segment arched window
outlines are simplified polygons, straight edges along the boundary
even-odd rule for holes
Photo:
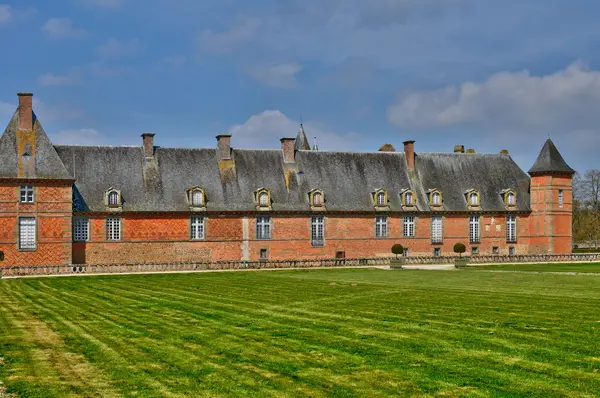
[[[405,205],[409,205],[407,206],[413,205],[413,193],[411,192],[407,192],[405,195]]]
[[[259,195],[259,206],[264,207],[270,206],[269,205],[269,196],[267,192],[261,192]]]
[[[377,205],[380,206],[385,206],[386,204],[386,196],[385,192],[379,192],[377,195]]]
[[[318,192],[315,192],[313,195],[313,206],[317,206],[319,207],[323,205],[323,197],[322,193]]]
[[[202,190],[198,189],[196,189],[192,191],[192,196],[191,198],[192,206],[202,206],[204,203],[204,197]]]
[[[110,191],[108,195],[108,204],[111,206],[115,206],[119,205],[119,196],[118,192],[114,191]]]
[[[509,206],[513,206],[516,205],[516,196],[513,192],[509,192],[507,195],[507,203]]]
[[[469,202],[471,206],[478,206],[479,204],[479,197],[477,193],[475,192],[473,192],[469,194]]]
[[[441,205],[441,194],[438,192],[434,192],[432,195],[432,205]]]

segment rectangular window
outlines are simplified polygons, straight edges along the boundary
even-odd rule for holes
[[[479,254],[479,248],[477,247],[472,247],[471,249],[471,253],[472,255],[476,255]]]
[[[324,246],[324,216],[316,216],[311,218],[311,240],[312,246],[317,246],[319,247]]]
[[[499,255],[500,254],[499,247],[495,246],[493,247],[492,248],[492,254],[497,255]]]
[[[112,241],[117,241],[121,239],[121,219],[116,217],[111,217],[106,219],[106,239]]]
[[[34,201],[34,190],[32,185],[25,185],[20,187],[20,201],[23,203],[33,203]]]
[[[414,237],[415,235],[415,217],[413,216],[406,216],[405,218],[404,216],[403,229],[403,233],[405,237]]]
[[[509,247],[509,256],[514,256],[515,254],[515,248],[513,247]]]
[[[383,237],[387,237],[388,235],[387,216],[377,216],[376,219],[376,237],[380,238]]]
[[[479,243],[480,241],[480,216],[472,216],[470,217],[469,226],[469,233],[470,243]]]
[[[261,248],[260,251],[260,260],[264,261],[268,259],[268,249],[264,248]]]
[[[89,219],[86,217],[75,217],[73,227],[73,240],[77,242],[83,242],[88,241],[89,237]]]
[[[19,217],[19,249],[36,249],[36,219],[33,217]]]
[[[441,248],[435,248],[434,247],[433,252],[434,257],[440,257],[441,255]]]
[[[410,254],[409,248],[405,248],[404,247],[403,252],[404,257],[408,257]]]
[[[507,242],[512,243],[516,242],[517,240],[517,233],[516,216],[514,215],[508,215],[506,219],[506,238]]]
[[[435,244],[441,244],[443,241],[443,221],[442,216],[432,216],[431,234],[432,238],[432,243]]]
[[[190,226],[191,236],[190,236],[192,240],[203,240],[205,236],[204,219],[204,217],[200,216],[193,216],[190,220]]]
[[[561,188],[559,191],[558,189],[558,202],[559,208],[562,208],[564,203],[564,192]]]
[[[262,240],[271,239],[271,217],[267,216],[259,216],[256,220],[256,238]]]

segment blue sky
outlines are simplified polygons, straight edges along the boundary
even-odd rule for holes
[[[54,143],[83,144],[141,145],[141,132],[156,132],[155,143],[162,146],[214,147],[216,134],[233,133],[232,146],[278,148],[280,137],[295,136],[301,116],[311,141],[315,135],[321,150],[375,151],[385,142],[401,149],[403,140],[415,139],[417,152],[450,151],[456,143],[481,152],[495,153],[507,148],[515,160],[527,171],[549,134],[570,165],[580,171],[600,167],[600,34],[600,3],[596,0],[369,0],[102,0],[10,1],[0,4],[0,47],[3,57],[0,79],[0,123],[6,123],[17,105],[17,91],[33,91],[35,111]]]

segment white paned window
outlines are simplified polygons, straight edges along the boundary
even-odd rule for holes
[[[471,216],[469,222],[469,235],[470,243],[479,243],[480,241],[480,216]]]
[[[73,240],[77,242],[83,242],[88,241],[89,237],[89,219],[86,217],[75,217],[73,227]]]
[[[117,217],[111,217],[106,219],[106,240],[117,241],[121,239],[121,219]]]
[[[32,185],[25,185],[20,187],[20,201],[23,203],[33,203],[34,201],[34,189]]]
[[[507,204],[510,206],[512,206],[516,205],[516,196],[514,193],[510,192],[507,195]]]
[[[204,221],[204,217],[200,216],[192,216],[190,220],[191,234],[191,239],[194,240],[200,240],[204,239],[205,235]]]
[[[386,204],[386,196],[385,192],[379,192],[377,195],[377,205],[380,206],[385,206]]]
[[[108,203],[110,206],[114,206],[119,205],[119,196],[118,192],[114,191],[111,191],[108,195]]]
[[[564,203],[564,192],[561,188],[559,191],[558,189],[558,204],[559,208],[562,208]]]
[[[405,195],[405,205],[409,206],[412,205],[413,205],[413,196],[412,192],[407,192]]]
[[[435,244],[439,244],[443,242],[443,220],[442,216],[432,216],[431,233],[432,239],[432,243]]]
[[[376,219],[376,237],[387,237],[388,233],[387,216],[377,216]]]
[[[517,225],[516,216],[514,215],[508,215],[506,219],[506,236],[507,242],[512,243],[516,242],[517,240]]]
[[[259,206],[264,207],[268,207],[269,205],[269,196],[267,192],[261,192],[259,195]]]
[[[271,217],[267,216],[261,216],[256,218],[256,238],[264,240],[265,239],[271,239]]]
[[[192,205],[195,206],[202,206],[204,202],[203,193],[201,190],[197,189],[192,191]]]
[[[19,217],[19,249],[36,249],[36,219],[33,217]]]
[[[403,233],[405,237],[414,237],[415,235],[415,217],[413,216],[406,216],[405,218],[404,216],[403,227]]]
[[[436,192],[435,191],[432,195],[432,204],[435,205],[441,205],[441,197],[440,193]]]
[[[477,193],[471,193],[469,197],[470,199],[470,205],[473,206],[477,206],[479,203],[479,198]]]
[[[315,206],[319,207],[323,205],[323,196],[321,193],[317,192],[313,194],[313,206]]]
[[[316,216],[311,218],[311,241],[313,246],[324,246],[324,216]]]

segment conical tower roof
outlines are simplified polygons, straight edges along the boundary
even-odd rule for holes
[[[303,125],[301,123],[300,128],[295,141],[294,151],[300,150],[310,150],[310,145],[308,140],[304,131]]]
[[[529,171],[529,175],[538,174],[574,174],[575,170],[570,167],[565,161],[552,141],[548,137],[534,164]]]

